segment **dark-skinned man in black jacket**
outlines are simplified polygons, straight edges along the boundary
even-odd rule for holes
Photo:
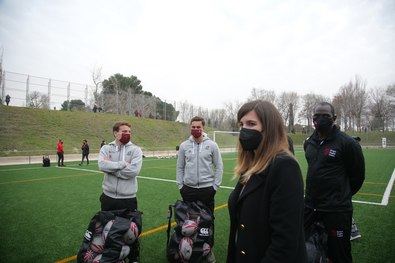
[[[329,103],[325,102],[321,102],[314,108],[313,122],[315,129],[314,133],[305,141],[304,145],[305,155],[308,165],[308,169],[306,181],[305,206],[305,222],[319,220],[324,224],[328,237],[328,257],[333,263],[344,262],[352,262],[350,237],[353,208],[351,199],[354,194],[358,192],[362,185],[365,178],[365,169],[364,158],[361,147],[355,139],[340,131],[339,127],[334,124],[336,117],[333,106]]]

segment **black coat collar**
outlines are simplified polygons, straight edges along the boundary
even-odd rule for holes
[[[244,190],[242,190],[243,185],[239,183],[240,191],[242,191],[242,192],[239,196],[238,200],[237,201],[238,203],[246,196],[252,192],[265,182],[267,177],[268,172],[268,168],[267,168],[261,173],[252,175],[249,180],[246,184],[244,188]]]

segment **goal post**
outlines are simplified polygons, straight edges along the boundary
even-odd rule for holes
[[[214,131],[213,134],[213,139],[217,144],[221,152],[236,152],[237,150],[237,145],[239,132],[229,131]]]

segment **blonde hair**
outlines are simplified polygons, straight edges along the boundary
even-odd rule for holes
[[[238,149],[237,161],[235,169],[235,176],[241,183],[245,184],[250,178],[252,176],[265,170],[276,156],[280,154],[286,154],[293,157],[289,149],[287,137],[282,117],[273,104],[267,101],[260,100],[256,100],[245,103],[239,110],[237,116],[237,121],[240,123],[241,117],[254,110],[262,124],[262,132],[263,138],[257,149],[253,151],[244,151],[239,142],[237,147]]]

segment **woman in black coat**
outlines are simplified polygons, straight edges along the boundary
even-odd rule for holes
[[[228,205],[230,217],[230,230],[227,259],[227,263],[272,262],[307,262],[303,225],[304,202],[303,197],[303,182],[299,165],[289,150],[285,129],[281,115],[275,107],[270,102],[259,100],[245,103],[240,109],[237,117],[240,127],[237,163],[235,170],[238,182],[234,190],[229,197]]]

